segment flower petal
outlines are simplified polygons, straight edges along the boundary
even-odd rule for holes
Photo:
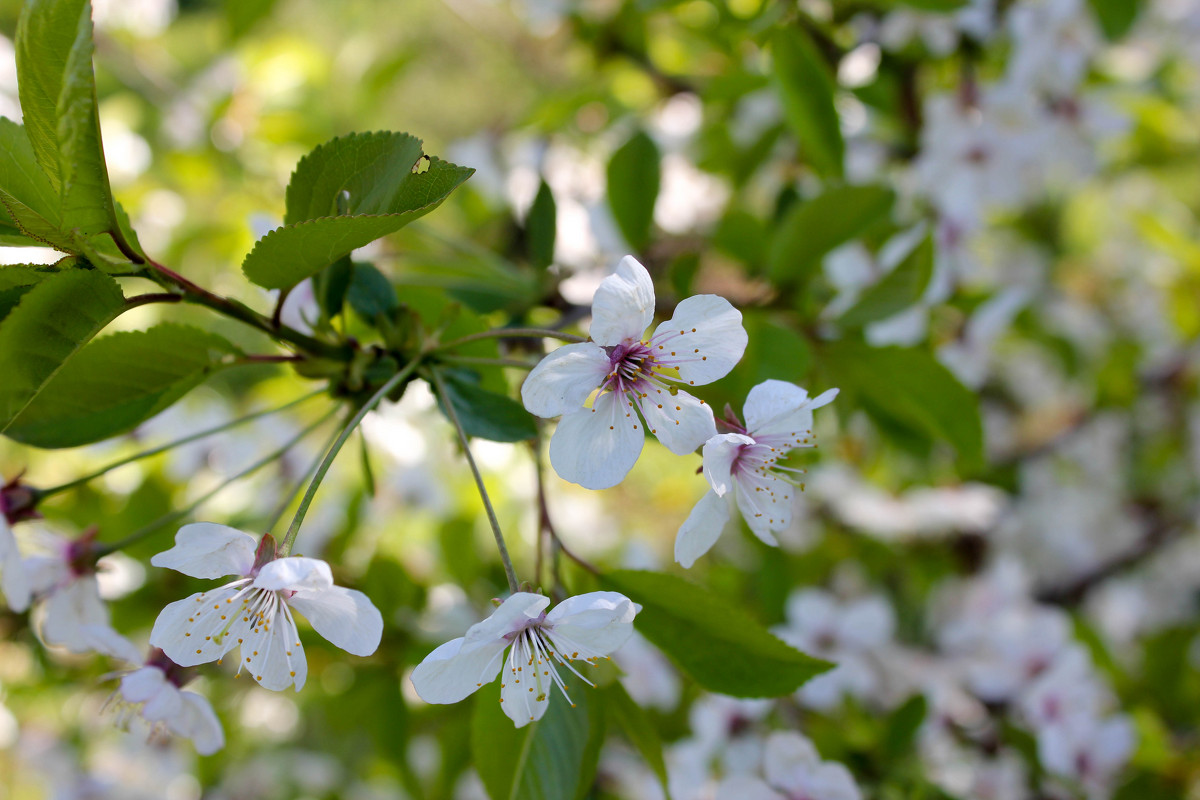
[[[244,579],[208,592],[199,593],[167,605],[156,619],[149,640],[151,646],[160,648],[172,661],[181,666],[193,666],[219,659],[245,639],[250,629],[250,617],[242,603],[233,599],[247,583]]]
[[[685,568],[690,568],[700,556],[704,555],[715,543],[726,528],[731,518],[729,498],[719,497],[715,492],[710,490],[698,502],[678,531],[674,551],[676,561]]]
[[[20,613],[27,609],[31,598],[31,589],[23,568],[21,556],[14,536],[3,514],[0,514],[0,586],[9,607],[12,611]]]
[[[804,444],[803,439],[808,438],[812,428],[812,411],[831,402],[839,394],[837,389],[828,390],[816,398],[810,398],[805,389],[783,381],[768,380],[752,388],[744,405],[745,422],[747,429],[756,439],[768,436],[789,435],[800,442],[788,442],[793,446]]]
[[[306,681],[307,671],[306,659],[295,624],[285,603],[274,593],[268,595],[268,604],[258,624],[249,631],[241,645],[240,656],[242,663],[257,682],[265,688],[278,691],[294,684],[296,692],[300,691]]]
[[[716,493],[722,496],[733,488],[732,467],[744,445],[752,445],[756,442],[750,437],[740,434],[720,434],[710,438],[703,446],[703,469],[704,475]]]
[[[673,395],[667,390],[655,388],[639,401],[639,407],[651,432],[664,446],[677,455],[685,455],[694,451],[716,434],[714,418],[711,408],[705,403],[682,391],[678,391]]]
[[[540,676],[535,668],[526,669],[534,659],[526,637],[518,637],[509,653],[508,662],[502,669],[501,686],[501,702],[503,711],[519,728],[542,717],[549,703],[549,697],[553,684],[549,676]]]
[[[359,591],[334,586],[317,590],[299,590],[285,602],[293,609],[300,612],[315,630],[334,645],[355,655],[368,656],[375,652],[381,640],[383,626],[382,615],[366,595]]]
[[[250,571],[255,561],[256,540],[248,534],[230,527],[213,523],[202,522],[183,526],[176,534],[175,547],[151,557],[151,564],[158,567],[173,569],[191,577],[213,579],[229,575],[246,576]]]
[[[81,635],[91,651],[117,658],[133,664],[141,663],[143,659],[140,651],[132,642],[107,625],[86,625],[81,627]]]
[[[255,588],[274,591],[285,590],[318,590],[330,588],[334,585],[331,570],[327,563],[318,559],[302,557],[283,557],[269,562],[262,567],[253,584]]]
[[[140,712],[142,717],[151,723],[169,720],[178,715],[182,708],[182,701],[177,687],[165,681],[161,685],[159,690],[145,701]]]
[[[786,797],[773,789],[761,780],[750,775],[739,774],[726,777],[717,787],[715,793],[715,800],[786,800]]]
[[[41,637],[47,644],[65,647],[72,652],[81,653],[92,651],[91,642],[85,631],[88,626],[108,627],[109,621],[108,611],[99,595],[98,584],[94,575],[86,575],[71,581],[51,593],[46,601],[38,609],[38,630]]]
[[[521,388],[522,401],[526,409],[539,417],[550,418],[575,412],[582,408],[590,395],[602,384],[612,367],[610,358],[600,346],[590,342],[563,346],[544,357],[529,374]]]
[[[211,755],[223,748],[225,743],[222,727],[208,700],[195,693],[185,691],[179,693],[183,703],[180,713],[172,720],[167,721],[168,729],[176,735],[191,739],[198,754],[206,756]]]
[[[644,433],[639,419],[624,396],[610,391],[597,397],[592,407],[563,417],[553,435],[549,447],[550,460],[557,474],[564,479],[590,489],[602,489],[614,486],[622,480],[636,462],[644,443]]]
[[[655,307],[655,298],[652,280],[644,267],[631,256],[624,256],[614,273],[603,280],[594,295],[592,306],[592,319],[589,334],[596,343],[603,346],[613,346],[628,340],[639,340],[652,321]]]
[[[166,683],[165,675],[161,669],[151,666],[145,666],[121,677],[119,691],[124,700],[134,703],[145,703],[162,691]]]
[[[811,741],[798,733],[788,732],[774,732],[769,735],[765,744],[763,765],[765,775],[769,783],[777,787],[790,791],[798,790],[805,774],[812,771],[820,762],[820,757]]]
[[[459,702],[485,684],[492,682],[500,671],[503,651],[509,645],[504,639],[498,638],[469,645],[463,636],[443,644],[430,653],[413,671],[410,679],[416,692],[425,702],[442,704]]]
[[[526,627],[527,623],[537,619],[551,602],[546,596],[528,592],[517,592],[508,597],[488,618],[470,627],[464,638],[468,645],[502,639],[508,634]]]
[[[567,598],[547,614],[546,622],[550,630],[550,637],[555,643],[568,642],[584,646],[578,649],[582,657],[587,655],[587,651],[601,655],[607,655],[617,649],[629,638],[633,630],[632,621],[641,607],[619,593],[604,591],[597,591]],[[573,649],[563,653],[569,656]]]
[[[682,381],[690,385],[702,385],[710,383],[727,375],[743,356],[748,342],[748,336],[742,324],[742,314],[723,298],[715,295],[698,295],[684,299],[678,304],[672,319],[662,323],[656,329],[649,343],[658,363],[677,368]]]
[[[786,528],[790,521],[792,486],[770,475],[764,476],[758,474],[751,476],[754,480],[739,479],[737,483],[736,502],[752,533],[762,541],[770,546],[778,546],[778,542],[772,532]]]

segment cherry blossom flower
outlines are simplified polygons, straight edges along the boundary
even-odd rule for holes
[[[0,588],[10,609],[16,612],[21,612],[27,609],[30,601],[30,591],[23,567],[20,552],[10,526],[4,515],[0,513]]]
[[[1130,757],[1136,743],[1136,736],[1131,719],[1121,714],[1102,720],[1084,715],[1074,717],[1062,724],[1051,726],[1038,735],[1038,749],[1039,757],[1046,770],[1080,783],[1092,800],[1109,796],[1115,779]]]
[[[174,547],[151,558],[153,566],[170,568],[196,578],[213,579],[233,574],[239,578],[215,590],[199,593],[168,605],[157,618],[150,637],[150,645],[161,648],[174,663],[187,667],[220,659],[240,645],[239,673],[244,666],[257,682],[269,689],[281,690],[293,684],[298,692],[306,682],[307,666],[292,612],[300,612],[325,639],[354,655],[367,656],[376,651],[382,635],[382,615],[362,592],[335,586],[327,562],[305,557],[275,558],[275,541],[267,534],[257,546],[252,535],[214,523],[195,523],[179,529]]]
[[[691,453],[716,433],[711,407],[676,386],[706,385],[726,375],[743,355],[748,340],[739,313],[726,299],[713,295],[697,295],[679,302],[672,319],[659,325],[649,338],[642,338],[654,315],[655,297],[650,275],[640,263],[627,255],[614,273],[601,282],[592,302],[591,342],[567,345],[546,356],[532,371],[521,388],[525,408],[541,418],[563,416],[550,442],[549,455],[556,472],[565,479],[591,489],[609,488],[620,482],[635,463],[643,447],[645,428],[676,455]]]
[[[849,770],[840,763],[822,761],[812,743],[800,734],[792,732],[775,732],[768,737],[763,758],[764,781],[749,775],[739,775],[728,778],[717,788],[716,800],[786,800],[790,798],[803,798],[807,800],[860,800],[861,794]]]
[[[136,717],[149,725],[151,739],[163,738],[168,734],[190,739],[200,755],[211,755],[224,747],[224,735],[220,722],[207,699],[193,692],[183,691],[182,687],[194,676],[167,657],[163,651],[156,649],[142,666],[123,675],[117,690],[107,704],[116,711],[120,727],[127,728]],[[140,662],[134,645],[121,637],[119,642],[112,642],[112,648],[133,664]]]
[[[703,449],[704,473],[712,488],[697,504],[678,532],[675,547],[675,561],[688,568],[713,546],[732,518],[732,509],[735,504],[753,533],[767,545],[778,546],[774,532],[786,529],[790,522],[796,470],[778,463],[791,449],[816,446],[811,424],[813,410],[828,404],[836,397],[838,390],[832,389],[811,400],[804,389],[781,381],[769,380],[754,387],[748,395],[744,408],[746,420],[744,429],[735,420],[726,423],[742,432],[715,435],[706,442]]]
[[[519,728],[542,717],[548,705],[551,687],[557,685],[569,702],[568,688],[557,667],[561,666],[592,686],[571,662],[580,660],[591,666],[620,647],[633,632],[632,622],[641,607],[617,592],[596,592],[570,597],[548,612],[549,597],[520,591],[507,598],[489,618],[470,627],[464,636],[444,643],[429,654],[412,672],[411,681],[418,695],[427,702],[440,704],[457,703],[502,673],[500,701],[504,711]]]

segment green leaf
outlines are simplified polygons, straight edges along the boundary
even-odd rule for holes
[[[860,327],[874,321],[885,319],[916,304],[924,294],[932,276],[934,261],[934,245],[930,236],[925,236],[902,262],[875,284],[866,289],[855,304],[839,317],[839,323],[848,328]]]
[[[624,238],[633,249],[640,250],[648,243],[654,208],[660,187],[660,153],[653,140],[644,132],[638,131],[614,153],[607,167],[607,196],[610,209]]]
[[[671,575],[645,571],[621,570],[604,575],[603,581],[644,607],[635,620],[635,627],[705,689],[737,697],[775,697],[793,692],[811,678],[829,669],[832,665],[804,654],[783,642],[729,602],[692,583]]]
[[[40,448],[62,448],[83,445],[125,433],[153,415],[163,411],[215,371],[223,367],[222,358],[238,351],[223,338],[193,327],[164,323],[144,331],[115,333],[87,344],[66,362],[4,432],[11,439]]]
[[[405,202],[400,196],[416,174],[414,170],[422,156],[422,141],[406,133],[373,132],[351,134],[336,138],[317,147],[298,163],[287,188],[284,224],[291,225],[302,221],[343,214],[389,214]],[[346,205],[339,210],[339,201]]]
[[[774,74],[784,108],[785,118],[800,143],[803,158],[821,175],[839,177],[843,176],[844,146],[838,114],[834,102],[834,83],[828,68],[808,34],[799,28],[780,28],[771,39]]]
[[[371,264],[355,262],[350,282],[346,294],[346,300],[354,311],[369,322],[373,322],[378,314],[389,315],[399,307],[399,301],[395,289],[386,276]]]
[[[603,690],[604,704],[608,709],[611,722],[619,726],[627,739],[636,749],[659,780],[665,797],[669,798],[668,776],[664,759],[662,743],[651,719],[629,694],[619,682],[615,682]]]
[[[344,257],[313,277],[313,289],[315,298],[326,320],[332,319],[341,313],[345,303],[354,271],[354,265],[349,257]]]
[[[88,236],[118,229],[101,142],[92,59],[94,51],[90,0],[27,0],[18,23],[15,43],[19,92],[24,119],[32,149],[57,198],[55,206],[62,229]]]
[[[15,230],[17,234],[34,235],[41,242],[42,238],[33,231],[23,234],[21,216],[31,220],[34,228],[57,232],[60,226],[58,200],[54,187],[39,166],[34,151],[24,127],[6,118],[0,118],[0,200],[5,204],[0,220],[6,228]],[[20,217],[13,213],[11,204],[18,204]]]
[[[72,270],[47,277],[28,292],[0,325],[0,373],[6,377],[0,383],[0,433],[5,432],[11,423],[35,398],[66,361],[125,308],[124,299],[115,281],[103,273],[90,270]]]
[[[1106,38],[1110,40],[1117,40],[1125,36],[1132,27],[1142,8],[1144,0],[1089,0],[1089,4],[1096,15]]]
[[[876,4],[887,8],[900,7],[905,7],[934,12],[947,12],[956,10],[967,5],[970,0],[876,0]]]
[[[7,265],[0,267],[0,322],[4,319],[16,306],[28,291],[47,277],[55,273],[55,268],[41,265]]]
[[[536,268],[545,269],[553,263],[556,234],[556,206],[552,191],[543,179],[525,222],[525,232],[530,261]]]
[[[822,363],[835,385],[856,398],[873,413],[954,445],[967,470],[977,468],[983,461],[982,427],[977,395],[965,387],[927,351],[914,348],[893,347],[873,348],[861,342],[846,340],[828,343],[820,352]]]
[[[517,442],[532,439],[537,436],[536,424],[532,415],[519,403],[507,396],[481,388],[469,372],[456,370],[443,372],[448,396],[468,436],[503,442]]]
[[[858,237],[889,214],[895,197],[891,190],[880,186],[858,185],[831,188],[809,201],[793,205],[787,212],[772,242],[768,256],[769,276],[778,283],[804,283],[818,267],[823,256],[833,249]]]
[[[927,704],[924,696],[918,694],[910,698],[891,714],[886,721],[883,744],[883,753],[888,759],[893,760],[911,756],[917,733],[926,716]]]
[[[542,719],[519,728],[503,713],[494,684],[479,692],[474,703],[470,738],[474,766],[492,800],[582,800],[591,788],[594,780],[600,745],[604,737],[606,713],[591,689],[577,683],[572,695],[575,707],[555,692]]]
[[[252,282],[267,289],[285,289],[313,275],[354,250],[402,228],[435,208],[472,174],[473,170],[436,159],[430,159],[428,171],[411,172],[395,186],[361,186],[365,194],[350,195],[345,215],[320,217],[277,228],[258,241],[243,263],[243,271]],[[332,185],[333,181],[322,181],[300,197],[310,197],[310,206],[318,202],[318,189]],[[379,177],[395,176],[388,172]]]

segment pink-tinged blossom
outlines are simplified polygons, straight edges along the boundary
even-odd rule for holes
[[[459,702],[501,674],[501,702],[504,712],[519,728],[541,717],[548,706],[552,686],[557,686],[569,701],[568,687],[557,669],[561,666],[584,682],[592,685],[572,662],[583,662],[590,667],[623,645],[633,631],[632,621],[641,607],[615,592],[593,592],[568,598],[547,613],[549,597],[520,591],[507,598],[489,618],[470,627],[464,636],[444,643],[429,654],[414,670],[410,679],[418,695],[428,703],[445,704]]]
[[[716,433],[712,411],[705,403],[677,387],[708,384],[725,376],[742,357],[748,340],[739,313],[726,299],[713,295],[697,295],[679,302],[672,319],[659,325],[649,338],[642,338],[654,315],[655,299],[651,277],[642,265],[628,255],[596,291],[592,307],[591,341],[564,346],[545,357],[529,375],[522,388],[523,405],[532,413],[544,419],[562,415],[549,447],[550,462],[561,477],[591,489],[610,488],[621,481],[639,457],[647,430],[674,453],[683,455],[694,451]]]
[[[150,637],[150,645],[161,648],[179,666],[192,666],[216,660],[240,646],[239,672],[244,666],[256,681],[268,689],[281,690],[293,684],[298,692],[306,680],[307,664],[292,612],[302,613],[316,631],[333,644],[355,655],[368,656],[377,649],[382,633],[382,615],[363,593],[334,585],[328,563],[307,557],[275,557],[274,540],[265,535],[260,546],[248,533],[212,523],[195,523],[179,529],[174,547],[151,558],[153,566],[170,568],[192,577],[210,579],[233,575],[239,578],[215,590],[199,593],[168,605],[158,616]]]
[[[0,513],[0,588],[10,609],[16,612],[21,612],[28,608],[30,600],[30,591],[22,564],[21,554],[8,522],[4,515]]]
[[[792,497],[798,486],[798,470],[779,463],[792,449],[815,446],[812,411],[833,401],[839,391],[835,388],[811,399],[803,388],[777,380],[769,380],[751,389],[744,406],[745,426],[741,432],[715,435],[705,443],[703,451],[705,476],[712,488],[697,504],[678,532],[675,547],[675,560],[687,568],[711,548],[732,519],[735,505],[753,533],[767,545],[778,546],[775,533],[786,529],[791,519]]]
[[[1089,800],[1098,800],[1111,796],[1116,777],[1126,764],[1132,754],[1136,741],[1135,731],[1130,719],[1121,715],[1102,720],[1085,715],[1075,717],[1041,731],[1038,736],[1038,752],[1040,761],[1048,772],[1061,776],[1083,787]]]

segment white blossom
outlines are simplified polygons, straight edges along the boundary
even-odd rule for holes
[[[215,590],[199,593],[168,605],[157,617],[149,642],[162,649],[171,660],[183,667],[217,660],[240,645],[239,673],[244,666],[261,686],[278,691],[292,684],[298,692],[306,680],[307,665],[292,612],[300,612],[318,633],[339,648],[364,657],[376,651],[382,635],[382,616],[364,593],[334,585],[329,564],[316,559],[300,557],[274,558],[274,541],[267,536],[260,547],[249,534],[214,523],[195,523],[179,529],[174,547],[151,558],[152,565],[174,569],[192,577],[212,579],[235,574],[239,578]]]
[[[633,631],[632,622],[641,607],[615,592],[594,592],[567,598],[548,613],[549,597],[520,591],[507,598],[490,617],[470,627],[465,635],[438,646],[414,670],[410,679],[418,695],[426,702],[444,704],[458,702],[501,675],[501,701],[504,712],[519,728],[541,717],[548,706],[551,687],[556,685],[569,700],[568,687],[559,672],[559,665],[592,686],[571,662],[580,660],[592,666],[621,646]]]
[[[815,446],[812,411],[833,401],[839,390],[833,389],[811,399],[804,389],[781,381],[769,380],[751,389],[744,406],[745,426],[742,433],[718,434],[704,444],[704,474],[712,488],[697,504],[678,532],[675,545],[675,559],[686,568],[713,546],[732,518],[732,506],[736,506],[752,532],[767,545],[778,546],[775,534],[787,528],[791,520],[792,497],[798,483],[796,476],[802,471],[779,463],[792,449]]]
[[[608,488],[620,482],[638,460],[647,430],[673,452],[682,455],[692,452],[716,433],[713,414],[708,405],[676,387],[707,384],[725,376],[743,355],[747,340],[740,313],[721,297],[701,294],[679,302],[672,319],[659,325],[649,338],[642,338],[654,315],[655,297],[650,275],[640,263],[628,256],[621,261],[615,274],[605,279],[595,293],[592,308],[591,341],[564,346],[542,360],[523,383],[522,398],[528,411],[545,418],[563,415],[548,448],[551,462],[559,476],[590,489]]]
[[[861,794],[849,770],[840,763],[823,761],[810,741],[797,732],[773,732],[767,739],[763,759],[764,780],[748,775],[740,775],[727,778],[717,789],[716,800],[789,800],[794,797],[809,800],[860,800]]]
[[[167,733],[191,740],[197,752],[202,755],[210,755],[223,748],[225,742],[222,727],[208,700],[196,693],[181,690],[188,678],[179,667],[160,652],[150,658],[145,665],[122,676],[119,686],[109,703],[117,712],[120,724],[127,725],[136,717],[149,725],[151,739]]]

